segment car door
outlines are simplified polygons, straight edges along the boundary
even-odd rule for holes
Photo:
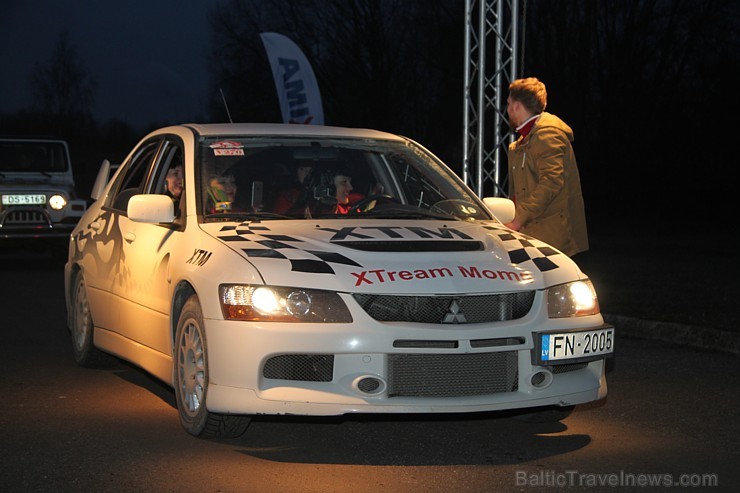
[[[158,352],[169,354],[171,349],[169,323],[171,282],[169,265],[171,253],[183,235],[185,214],[183,210],[176,211],[175,223],[169,224],[151,224],[132,221],[126,215],[122,215],[119,222],[122,240],[121,255],[116,288],[123,302],[120,317],[120,334]],[[167,171],[178,164],[182,166],[184,154],[182,143],[173,137],[163,139],[154,160],[143,193],[167,193],[165,178]],[[183,209],[186,200],[181,200]]]
[[[120,290],[116,287],[120,279],[119,273],[122,247],[124,242],[121,232],[120,219],[124,217],[127,204],[131,196],[143,190],[153,160],[161,142],[156,140],[141,145],[132,153],[130,159],[121,165],[121,169],[97,213],[90,218],[90,222],[83,225],[83,234],[80,242],[82,250],[82,265],[94,323],[98,327],[115,332],[120,331],[120,317],[121,307]]]

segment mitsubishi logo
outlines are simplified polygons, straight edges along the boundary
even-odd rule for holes
[[[466,323],[466,319],[463,313],[462,313],[457,299],[454,299],[449,308],[449,312],[445,316],[441,323],[451,324]]]

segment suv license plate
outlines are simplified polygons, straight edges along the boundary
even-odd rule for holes
[[[539,333],[539,345],[538,357],[539,363],[544,364],[567,361],[575,362],[599,359],[609,356],[614,352],[614,327],[610,327],[584,331],[577,331],[546,333]]]
[[[43,194],[28,194],[24,195],[2,195],[2,205],[41,205],[46,204],[46,196]]]

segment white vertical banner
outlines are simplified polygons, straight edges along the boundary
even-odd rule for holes
[[[287,37],[277,33],[261,33],[260,36],[267,53],[277,91],[284,123],[294,123],[324,125],[324,119],[320,93],[314,73],[310,64],[298,46]]]

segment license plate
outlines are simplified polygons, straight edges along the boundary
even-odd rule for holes
[[[584,331],[576,331],[545,333],[538,333],[538,363],[543,364],[566,361],[571,362],[578,362],[601,359],[614,353],[614,327],[608,327]]]
[[[22,195],[2,195],[2,205],[39,205],[46,204],[46,196],[43,194],[26,194]]]

